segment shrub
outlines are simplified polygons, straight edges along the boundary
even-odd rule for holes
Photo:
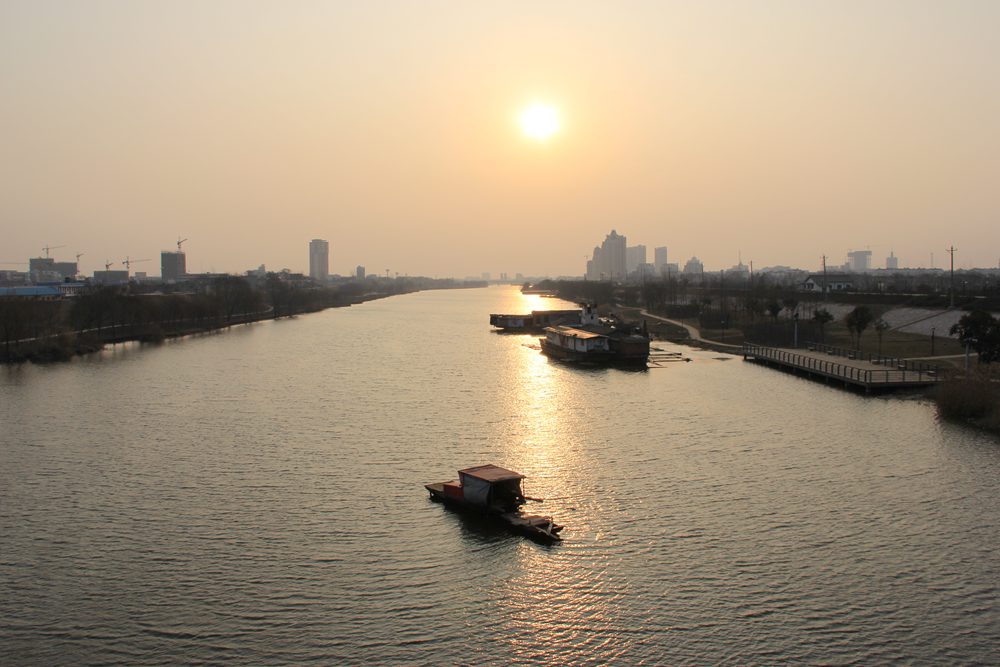
[[[940,418],[952,420],[972,421],[984,426],[1000,425],[1000,387],[992,381],[988,373],[977,373],[964,378],[945,382],[937,386],[932,393]]]

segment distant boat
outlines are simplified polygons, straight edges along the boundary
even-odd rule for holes
[[[551,517],[528,514],[519,509],[527,500],[539,500],[527,498],[522,492],[521,483],[525,475],[489,464],[458,471],[459,480],[425,485],[432,499],[458,509],[475,511],[502,522],[509,528],[536,540],[548,542],[561,540],[558,534],[564,527],[555,523]]]
[[[539,340],[542,352],[552,358],[570,362],[589,364],[646,367],[650,351],[650,343],[648,335],[645,331],[599,321],[592,307],[586,306],[581,315],[581,323],[577,325],[563,325],[551,326],[544,329],[545,336]]]
[[[524,284],[521,289],[522,294],[553,297],[558,295],[552,289],[540,288],[536,288],[527,284]]]
[[[580,322],[581,313],[580,309],[533,311],[529,314],[490,314],[490,324],[506,332],[531,333],[540,333],[547,326]]]

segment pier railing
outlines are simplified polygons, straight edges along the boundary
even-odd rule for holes
[[[801,353],[791,350],[764,346],[745,342],[743,349],[744,358],[768,362],[791,369],[799,370],[869,388],[880,386],[884,387],[929,384],[941,379],[936,368],[930,368],[928,364],[917,364],[915,368],[905,364],[887,365],[883,368],[877,369],[865,368],[857,365],[856,359],[846,359],[840,361],[836,354],[834,359],[826,359],[815,354]]]
[[[858,350],[843,348],[812,342],[806,342],[807,349],[811,351],[822,352],[832,356],[844,357],[850,359],[865,360],[872,364],[903,371],[911,371],[934,374],[936,375],[940,370],[938,365],[921,361],[885,356],[878,354],[864,353]]]

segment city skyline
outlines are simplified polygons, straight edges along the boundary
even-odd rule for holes
[[[381,8],[340,4],[288,7],[221,2],[209,6],[113,2],[93,6],[6,3],[0,10],[0,141],[0,214],[5,230],[3,261],[24,261],[49,243],[84,253],[81,264],[88,272],[125,257],[158,257],[178,234],[198,239],[189,254],[190,270],[238,273],[259,265],[307,271],[302,239],[327,238],[336,255],[330,272],[346,275],[359,263],[412,275],[477,275],[483,271],[576,276],[593,240],[615,227],[649,247],[666,242],[676,262],[696,255],[709,266],[786,264],[811,269],[852,249],[871,249],[877,261],[893,252],[904,266],[944,266],[946,248],[955,245],[957,267],[996,267],[1000,258],[994,175],[1000,171],[1000,67],[992,40],[1000,5],[971,3],[888,2],[877,6],[683,5],[638,4],[628,10],[598,3],[560,3],[528,8],[393,3]]]
[[[709,271],[727,270],[740,266],[754,266],[758,269],[777,267],[812,272],[822,270],[824,262],[829,269],[861,273],[878,270],[915,270],[948,269],[951,265],[950,250],[955,250],[955,270],[986,269],[1000,269],[1000,262],[993,266],[974,266],[962,262],[960,248],[945,248],[939,253],[929,253],[929,262],[911,264],[890,249],[883,257],[866,247],[862,249],[849,249],[821,256],[815,265],[797,265],[778,262],[764,265],[738,253],[734,261],[708,265],[704,270]],[[331,276],[354,277],[363,265],[356,264],[342,271],[332,268],[330,242],[320,239],[313,239],[308,242],[309,251],[303,267],[293,267],[269,265],[266,259],[256,265],[233,271],[193,268],[186,265],[187,252],[160,250],[158,262],[161,269],[159,275],[148,264],[134,270],[139,274],[153,276],[163,275],[165,280],[174,280],[182,274],[222,274],[241,275],[260,272],[262,266],[269,271],[289,271],[323,280]],[[85,253],[77,253],[76,262],[61,261],[55,246],[41,248],[52,252],[52,257],[44,257],[40,254],[0,264],[0,271],[29,271],[29,267],[54,262],[66,276],[66,266],[78,267],[77,274],[87,277],[110,269],[115,272],[128,263],[149,262],[149,259],[108,260],[96,263],[92,269],[79,259]],[[448,275],[439,273],[427,276],[459,279],[468,278],[479,279],[485,275],[515,275],[535,277],[585,277],[589,279],[608,279],[607,269],[588,270],[596,257],[591,255],[576,273],[541,272],[532,274],[500,268],[495,270],[474,272],[467,275]],[[619,248],[624,253],[641,252],[648,270],[662,273],[661,266],[666,266],[667,246],[647,246],[644,242]],[[671,252],[669,256],[671,266],[683,267],[690,260],[705,263],[698,254],[678,255]],[[317,245],[317,253],[325,252],[327,259],[320,276],[316,274],[312,265],[313,249],[317,242],[323,244],[322,249]],[[611,271],[617,281],[635,270],[634,262],[622,256],[619,269]],[[386,268],[381,270],[401,275],[418,275]],[[212,258],[202,258],[201,265],[214,265]],[[164,273],[163,266],[172,266],[177,261],[179,266]],[[657,252],[652,258],[648,252],[649,247]],[[344,259],[345,265],[352,262]],[[130,265],[127,273],[133,272]]]

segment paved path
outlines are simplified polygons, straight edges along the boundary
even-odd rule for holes
[[[682,327],[687,331],[688,335],[691,340],[716,347],[723,348],[727,351],[731,351],[735,354],[740,353],[742,349],[742,345],[725,343],[714,340],[707,339],[702,337],[698,329],[683,322],[653,314],[644,309],[640,309],[640,314],[645,317],[668,323]]]

